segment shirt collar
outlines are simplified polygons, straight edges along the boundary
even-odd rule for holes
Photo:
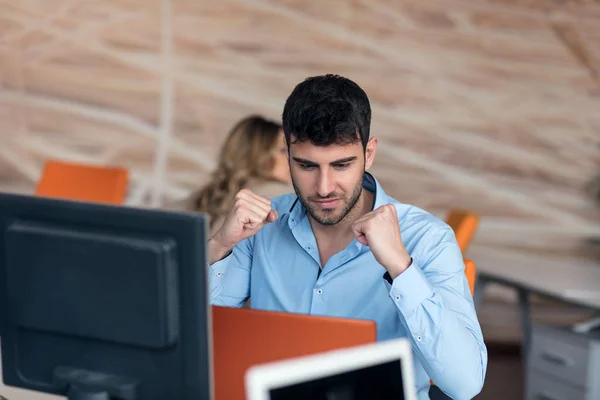
[[[375,194],[373,210],[378,208],[383,205],[388,204],[390,200],[377,179],[373,175],[366,171],[363,178],[363,188]],[[306,215],[306,209],[297,196],[287,213],[289,213],[288,224],[290,229],[292,229],[299,224]]]

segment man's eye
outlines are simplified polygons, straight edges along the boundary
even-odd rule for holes
[[[343,163],[341,164],[335,164],[334,167],[335,168],[339,170],[342,170],[348,168],[350,164],[348,163]]]
[[[311,170],[315,168],[315,166],[310,164],[300,164],[301,169],[306,170]]]

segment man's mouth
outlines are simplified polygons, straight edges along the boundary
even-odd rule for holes
[[[338,204],[342,200],[338,198],[336,199],[331,198],[333,199],[328,199],[314,200],[314,202],[323,208],[335,208]]]

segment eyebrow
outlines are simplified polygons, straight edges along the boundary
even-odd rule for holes
[[[340,164],[351,162],[356,160],[358,158],[355,156],[350,156],[352,157],[348,157],[336,160],[330,163],[331,165]],[[319,165],[313,161],[312,161],[305,159],[296,157],[292,157],[293,160],[298,163],[310,165]]]

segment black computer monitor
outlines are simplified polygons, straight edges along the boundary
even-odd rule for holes
[[[6,385],[66,396],[73,400],[146,400],[161,399],[195,400],[212,398],[211,320],[207,289],[206,256],[207,223],[203,215],[87,203],[28,196],[0,194],[0,331],[2,350],[3,378]]]

